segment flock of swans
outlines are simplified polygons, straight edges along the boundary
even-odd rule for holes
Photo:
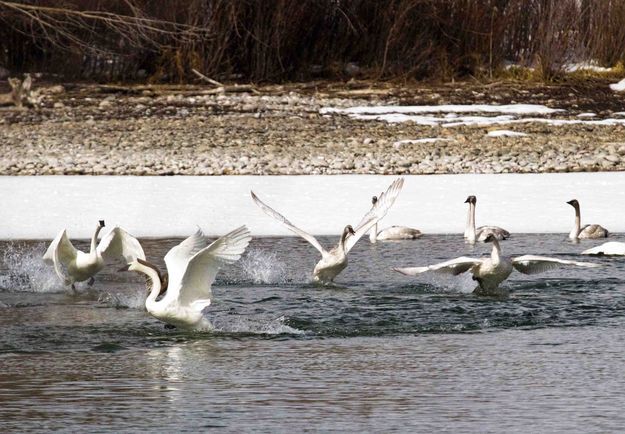
[[[143,274],[151,285],[145,304],[146,309],[153,316],[171,326],[200,330],[211,329],[210,323],[202,313],[211,303],[211,287],[221,266],[235,262],[241,257],[253,237],[246,226],[242,226],[212,242],[199,230],[169,250],[164,259],[167,271],[163,273],[152,263],[148,261],[138,240],[117,226],[98,242],[99,233],[106,224],[100,220],[91,239],[90,249],[88,253],[77,250],[69,240],[66,230],[62,230],[51,243],[43,257],[44,261],[52,266],[63,283],[76,291],[75,283],[85,281],[92,285],[96,274],[109,262],[122,260],[126,265],[119,271],[133,271]],[[486,295],[501,295],[499,286],[514,270],[526,274],[537,274],[556,267],[567,266],[594,268],[599,264],[559,259],[545,256],[527,255],[510,258],[503,255],[499,241],[507,239],[511,233],[497,226],[475,226],[476,196],[469,196],[465,201],[469,206],[464,238],[469,243],[481,242],[493,244],[490,257],[481,258],[461,257],[432,265],[392,269],[410,277],[429,271],[457,275],[470,271],[478,285],[474,293]],[[337,245],[330,249],[324,248],[314,236],[296,226],[285,217],[265,203],[252,190],[251,199],[262,211],[308,242],[319,251],[321,258],[313,268],[312,279],[316,284],[331,285],[335,278],[348,266],[348,254],[362,236],[369,232],[372,243],[382,240],[400,240],[417,239],[423,234],[417,229],[401,226],[394,226],[378,231],[378,224],[391,208],[402,189],[404,180],[399,178],[390,185],[385,192],[372,198],[372,207],[355,227],[349,225],[345,226]],[[575,208],[575,225],[569,236],[572,240],[605,238],[609,232],[599,225],[581,226],[580,209],[577,199],[566,202]],[[625,243],[610,242],[585,251],[581,254],[608,255],[625,255]]]

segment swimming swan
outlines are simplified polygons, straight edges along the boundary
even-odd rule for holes
[[[469,207],[467,221],[464,234],[464,238],[470,243],[474,243],[475,241],[484,242],[486,238],[489,234],[493,234],[498,240],[504,240],[511,236],[509,232],[497,226],[481,226],[476,229],[475,222],[476,196],[471,195],[464,202],[469,204]]]
[[[167,281],[161,274],[156,266],[146,261],[138,259],[130,262],[122,271],[134,271],[146,275],[151,282],[151,291],[145,302],[146,309],[154,317],[168,324],[185,329],[209,330],[213,327],[203,314],[203,309],[211,304],[211,287],[221,265],[236,262],[244,252],[252,237],[246,226],[242,226],[209,244],[209,240],[200,229],[194,234],[169,250],[164,259],[168,274]],[[162,293],[166,293],[159,301],[155,300]]]
[[[104,221],[100,220],[91,240],[90,253],[85,253],[76,249],[69,240],[66,229],[62,230],[52,242],[43,256],[44,262],[49,265],[53,265],[56,273],[65,285],[71,285],[72,290],[76,291],[75,282],[89,280],[90,287],[95,281],[94,276],[104,267],[105,263],[120,258],[127,262],[131,261],[136,258],[145,259],[143,250],[137,239],[119,227],[114,228],[97,244],[98,234],[105,225]]]
[[[608,242],[596,247],[584,251],[580,254],[591,255],[625,255],[625,242],[613,242]]]
[[[479,258],[461,257],[444,262],[428,266],[407,268],[393,268],[393,270],[405,275],[412,276],[429,271],[458,275],[469,270],[473,275],[473,280],[477,281],[479,285],[474,292],[478,294],[489,295],[500,295],[502,291],[497,291],[499,284],[509,277],[514,268],[524,274],[537,274],[562,265],[570,265],[582,267],[598,267],[598,264],[573,261],[541,256],[527,255],[511,258],[502,256],[499,242],[493,233],[486,237],[485,242],[492,242],[493,246],[490,258]]]
[[[379,240],[407,240],[416,239],[422,236],[422,234],[419,230],[403,226],[392,226],[384,229],[378,232],[378,224],[377,221],[369,232],[370,243],[375,243]],[[374,207],[378,200],[377,196],[372,196],[372,202]]]
[[[597,224],[592,224],[581,227],[581,215],[579,202],[575,199],[565,202],[575,208],[575,223],[573,228],[569,234],[569,238],[572,240],[585,239],[595,239],[606,238],[608,235],[608,230]]]
[[[355,229],[350,225],[346,226],[340,238],[338,245],[329,251],[323,248],[316,238],[310,234],[298,228],[283,216],[260,200],[253,191],[251,194],[253,201],[268,215],[281,223],[291,231],[303,238],[319,251],[322,257],[313,270],[313,281],[322,284],[331,284],[333,280],[348,264],[347,255],[361,237],[379,220],[385,215],[396,199],[403,185],[403,179],[394,180],[385,193],[381,194],[377,202],[362,219]]]

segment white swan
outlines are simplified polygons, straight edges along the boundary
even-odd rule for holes
[[[313,270],[313,281],[322,284],[331,284],[336,276],[348,265],[347,254],[361,237],[379,220],[385,215],[396,199],[403,185],[403,179],[394,180],[385,193],[381,194],[378,201],[362,219],[355,229],[349,225],[345,227],[337,246],[330,250],[325,250],[314,236],[298,228],[283,216],[260,200],[255,194],[251,192],[252,199],[264,212],[286,226],[289,230],[302,237],[320,252],[322,257]]]
[[[599,246],[583,251],[581,254],[590,255],[625,255],[625,242],[613,242],[607,242]]]
[[[76,291],[75,282],[89,280],[88,284],[93,285],[95,276],[104,266],[106,262],[122,258],[125,262],[129,262],[136,258],[145,259],[143,250],[137,239],[119,227],[113,228],[98,244],[97,239],[100,231],[105,225],[104,221],[100,220],[91,240],[90,251],[85,253],[76,249],[69,240],[66,229],[62,230],[52,242],[43,256],[45,264],[53,265],[56,273],[65,285],[71,285],[72,290]]]
[[[236,262],[244,252],[252,237],[246,226],[242,226],[209,244],[209,240],[200,230],[169,250],[164,259],[169,277],[164,279],[156,266],[146,261],[137,259],[131,262],[122,270],[139,272],[147,276],[151,282],[151,291],[145,302],[146,309],[154,317],[168,324],[185,329],[209,330],[213,327],[203,314],[203,310],[211,304],[211,286],[221,266],[224,264]],[[166,294],[157,302],[157,297],[162,293]]]
[[[569,234],[569,238],[574,241],[580,239],[599,239],[608,237],[608,230],[597,224],[592,224],[581,227],[581,215],[579,202],[575,199],[574,199],[567,202],[566,203],[572,206],[575,210],[575,223],[573,228]]]
[[[474,243],[475,241],[484,242],[489,234],[493,234],[498,240],[504,240],[511,236],[509,232],[497,226],[481,226],[476,229],[475,222],[476,196],[471,195],[464,202],[469,204],[469,207],[467,221],[464,234],[464,238],[470,243]]]
[[[409,240],[416,239],[422,236],[422,234],[419,230],[403,226],[392,226],[384,229],[378,232],[378,224],[377,221],[369,232],[370,243],[375,243],[379,240],[385,241],[386,240]],[[372,196],[372,202],[374,207],[378,200],[377,196]]]
[[[492,242],[493,246],[490,258],[479,258],[461,257],[444,262],[428,266],[407,268],[393,268],[393,270],[405,275],[413,276],[429,271],[458,275],[469,270],[473,275],[473,279],[477,281],[479,285],[474,292],[478,294],[491,295],[501,295],[503,291],[498,291],[498,287],[511,273],[515,269],[524,274],[537,274],[562,265],[570,265],[582,267],[598,267],[598,264],[565,260],[549,257],[531,255],[509,258],[501,255],[501,249],[498,241],[494,234],[490,234],[486,237],[485,242]]]

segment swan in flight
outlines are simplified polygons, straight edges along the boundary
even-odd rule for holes
[[[403,185],[403,178],[394,181],[385,192],[380,195],[379,199],[355,228],[348,224],[344,229],[337,246],[329,250],[324,249],[315,237],[295,226],[282,215],[267,205],[258,198],[252,190],[251,194],[253,201],[268,215],[284,225],[291,231],[305,239],[321,253],[322,258],[315,266],[313,272],[313,282],[327,285],[332,283],[334,279],[348,264],[347,255],[361,237],[387,213],[397,197]]]
[[[597,224],[592,224],[581,227],[581,215],[579,202],[575,199],[565,202],[575,208],[575,223],[573,228],[569,234],[569,238],[575,241],[581,239],[599,239],[608,237],[608,230]]]
[[[54,266],[56,273],[65,285],[71,285],[72,290],[76,291],[75,283],[87,280],[90,287],[95,282],[94,276],[104,267],[105,263],[122,258],[125,262],[129,262],[136,258],[145,259],[143,250],[137,239],[119,227],[113,228],[98,244],[97,239],[101,230],[105,225],[104,221],[100,220],[91,239],[90,252],[86,253],[76,249],[69,240],[66,229],[62,230],[52,242],[43,256],[44,263]]]
[[[416,239],[422,236],[422,234],[419,230],[403,226],[392,226],[384,229],[378,232],[378,224],[377,221],[369,232],[370,243],[375,243],[379,240],[385,241],[386,240],[409,240]],[[372,196],[372,205],[375,206],[378,200],[377,196]]]
[[[211,287],[221,266],[227,264],[236,262],[244,252],[252,238],[247,226],[242,226],[210,243],[201,229],[168,251],[164,259],[168,275],[166,279],[155,265],[140,259],[132,260],[122,271],[134,271],[144,274],[151,282],[151,289],[145,303],[147,311],[156,318],[168,324],[185,329],[202,330],[211,330],[212,326],[203,314],[203,310],[211,304]],[[165,294],[160,300],[156,299],[163,293]]]
[[[464,234],[464,238],[470,243],[473,243],[477,241],[484,242],[489,234],[493,234],[498,240],[504,240],[511,236],[509,232],[497,226],[481,226],[476,229],[475,222],[476,196],[471,195],[464,202],[469,204],[469,207],[467,221]]]
[[[607,242],[599,246],[583,251],[581,254],[590,255],[625,255],[625,242],[613,242]]]
[[[490,258],[481,258],[461,257],[444,262],[428,266],[407,268],[393,268],[393,270],[405,275],[412,276],[429,271],[457,275],[469,271],[473,274],[473,280],[477,281],[480,286],[473,292],[484,295],[500,295],[503,291],[498,291],[498,287],[511,273],[515,269],[524,274],[537,274],[557,267],[566,265],[582,267],[598,267],[598,264],[565,260],[543,256],[527,255],[511,258],[502,256],[499,242],[494,234],[490,234],[486,237],[485,242],[492,242],[493,246]]]

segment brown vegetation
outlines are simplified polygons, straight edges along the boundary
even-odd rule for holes
[[[0,63],[14,72],[40,70],[77,78],[122,79],[148,78],[153,81],[181,82],[196,78],[193,69],[220,80],[272,81],[357,77],[374,78],[436,79],[446,80],[464,76],[491,77],[499,73],[507,61],[536,67],[544,80],[557,77],[567,62],[592,59],[609,66],[625,61],[625,0],[387,0],[161,0],[157,2],[145,0],[33,0],[28,2],[0,1]]]

